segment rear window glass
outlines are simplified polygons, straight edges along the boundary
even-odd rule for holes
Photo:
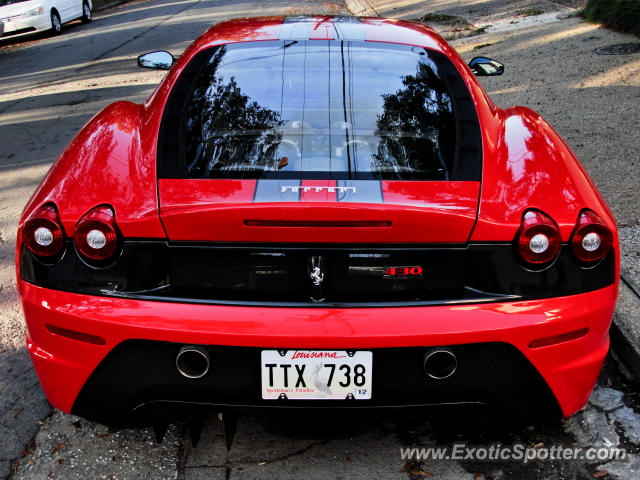
[[[226,45],[200,53],[187,68],[174,89],[163,120],[164,130],[161,137],[168,146],[163,158],[167,168],[158,169],[171,177],[198,178],[284,178],[447,180],[460,176],[463,145],[471,143],[459,137],[462,123],[478,121],[468,91],[455,67],[440,53],[412,46],[348,41],[276,41]]]

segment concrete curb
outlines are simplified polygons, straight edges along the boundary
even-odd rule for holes
[[[626,279],[624,275],[621,276],[619,296],[614,315],[611,331],[611,341],[621,360],[637,381],[640,378],[640,325],[637,320],[640,316],[640,295],[633,283]]]

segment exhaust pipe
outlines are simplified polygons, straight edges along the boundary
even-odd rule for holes
[[[433,379],[440,380],[451,377],[455,372],[457,368],[457,357],[451,349],[447,347],[435,347],[426,352],[424,359],[424,369],[427,375]]]
[[[205,348],[197,346],[183,346],[179,351],[176,358],[176,368],[180,374],[187,378],[194,379],[201,378],[208,372],[210,365],[210,359],[208,351]]]

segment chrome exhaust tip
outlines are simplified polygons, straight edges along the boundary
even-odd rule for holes
[[[433,379],[440,380],[451,377],[455,372],[457,368],[457,358],[453,351],[446,347],[436,347],[431,349],[425,354],[424,361],[424,369],[426,374]]]
[[[183,346],[179,351],[176,357],[176,368],[180,374],[187,378],[196,379],[203,377],[208,372],[210,365],[210,359],[208,351],[205,348],[197,346]]]

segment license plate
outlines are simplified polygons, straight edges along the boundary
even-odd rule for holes
[[[271,350],[262,350],[261,355],[262,399],[314,400],[345,399],[365,400],[371,398],[372,372],[372,351],[356,351],[350,356],[347,351],[309,350],[289,350],[285,351]]]

